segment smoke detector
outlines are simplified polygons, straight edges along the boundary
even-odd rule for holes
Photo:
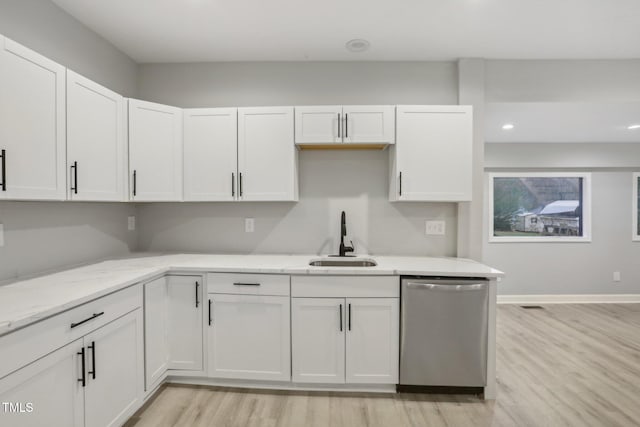
[[[355,39],[348,41],[345,45],[347,49],[351,52],[358,53],[363,52],[368,50],[370,46],[370,42],[366,40],[362,39]]]

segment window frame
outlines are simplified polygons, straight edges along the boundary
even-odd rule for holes
[[[591,173],[584,172],[489,172],[488,207],[488,243],[587,243],[591,242],[591,214],[592,210],[591,187]],[[533,237],[503,236],[494,236],[494,182],[495,178],[582,178],[582,226],[583,236],[537,236]]]
[[[640,241],[640,237],[638,227],[638,215],[639,217],[638,208],[638,192],[640,189],[638,185],[638,181],[640,178],[640,172],[636,172],[632,174],[632,190],[633,188],[632,195],[632,241]]]

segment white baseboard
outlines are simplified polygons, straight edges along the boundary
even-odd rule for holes
[[[497,295],[497,304],[572,304],[595,303],[640,303],[640,294],[571,294],[567,295]]]

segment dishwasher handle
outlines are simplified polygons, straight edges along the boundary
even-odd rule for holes
[[[431,283],[411,282],[407,282],[406,285],[408,288],[417,289],[433,290],[454,292],[467,291],[475,291],[484,289],[488,285],[485,283],[461,284],[441,284]]]

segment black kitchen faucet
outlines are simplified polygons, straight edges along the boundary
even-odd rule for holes
[[[339,250],[339,257],[345,257],[347,252],[354,252],[354,246],[351,240],[351,246],[345,246],[344,239],[347,233],[346,230],[346,215],[344,211],[342,211],[341,216],[341,234]]]

